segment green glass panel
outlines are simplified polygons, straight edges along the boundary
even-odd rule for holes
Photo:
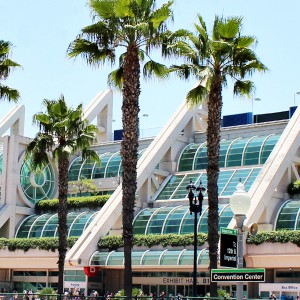
[[[191,180],[195,185],[199,185],[198,184],[199,179],[202,174],[202,173],[195,173],[191,174],[185,174],[187,175],[183,178],[185,179],[181,181],[178,187],[172,196],[171,199],[187,199],[187,196],[188,192],[186,188],[187,186],[190,182]]]
[[[229,205],[225,205],[225,208],[223,209],[224,206],[220,206],[219,211],[220,209],[219,224],[219,228],[226,228],[229,224],[231,220],[233,217],[233,212],[231,210]]]
[[[249,191],[250,188],[257,177],[261,169],[262,168],[253,168],[252,171],[247,179],[247,180],[245,183],[244,181],[245,191]]]
[[[108,162],[107,167],[105,173],[105,178],[111,177],[115,177],[119,176],[119,170],[121,162],[121,158],[120,153],[116,153]]]
[[[243,160],[243,165],[255,165],[259,164],[259,159],[261,147],[265,139],[265,137],[254,137],[254,138],[250,140],[246,147]]]
[[[221,168],[225,167],[225,162],[226,156],[228,149],[228,148],[232,142],[231,140],[221,140],[220,144],[219,159],[219,167]]]
[[[141,259],[143,255],[146,252],[142,251],[132,251],[132,265],[138,266],[139,264],[140,266],[141,260]]]
[[[82,270],[65,270],[64,280],[70,282],[74,282],[72,281],[79,282],[84,282],[86,277],[84,271]]]
[[[148,222],[151,217],[153,213],[156,209],[152,209],[148,208],[139,213],[135,220],[133,224],[133,233],[136,234],[146,234],[146,229]]]
[[[20,181],[22,190],[25,196],[31,203],[36,204],[38,201],[51,198],[53,197],[55,185],[55,181],[54,172],[51,165],[49,164],[42,169],[43,170],[33,171],[30,160],[26,160],[22,165],[20,172]]]
[[[174,192],[174,191],[178,186],[184,177],[184,175],[173,175],[163,189],[156,199],[157,200],[168,200]]]
[[[209,259],[209,251],[206,249],[202,251],[200,255],[200,257],[198,261],[198,265],[209,265],[210,260]]]
[[[199,147],[197,154],[196,152],[196,157],[195,161],[194,170],[200,170],[207,169],[207,149],[206,144],[202,144],[200,148]]]
[[[193,170],[193,165],[195,154],[199,146],[199,144],[189,144],[184,150],[180,158],[180,160],[178,164],[178,171],[189,171]]]
[[[208,222],[207,224],[208,216],[208,210],[206,205],[203,205],[202,209],[202,213],[201,218],[198,219],[198,232],[201,233],[207,233],[208,231]]]
[[[89,160],[85,160],[83,164],[82,165],[80,173],[78,178],[83,179],[83,178],[87,179],[91,179],[92,177],[92,171],[94,167],[95,163],[95,161]]]
[[[219,173],[218,184],[218,192],[219,196],[220,194],[223,190],[225,186],[227,186],[228,183],[232,176],[234,172],[234,170],[223,170]]]
[[[48,220],[45,225],[42,233],[42,237],[54,237],[58,226],[58,216],[57,214],[53,214]]]
[[[226,167],[238,166],[242,166],[242,159],[244,148],[246,144],[247,140],[245,139],[240,139],[233,142],[228,152],[227,156]]]
[[[194,232],[194,218],[193,214],[187,213],[189,214],[186,214],[183,220],[181,229],[180,234],[189,234]],[[187,208],[188,209],[189,209],[188,205]]]
[[[107,258],[110,253],[111,252],[102,252],[96,251],[98,252],[95,252],[92,256],[90,265],[93,266],[98,265],[102,266],[106,266],[106,262]]]
[[[159,263],[159,259],[162,252],[163,251],[149,251],[147,252],[146,252],[142,262],[142,265],[158,265]]]
[[[92,176],[93,180],[95,178],[104,178],[105,176],[105,172],[106,166],[108,162],[108,161],[113,154],[114,153],[109,153],[111,152],[100,155],[101,166],[97,163],[96,163]]]
[[[297,217],[300,206],[300,202],[298,201],[289,201],[284,204],[284,205],[281,210],[278,217],[276,225],[276,230],[284,230],[282,229],[289,230],[294,230],[296,222],[296,217]]]
[[[225,189],[222,193],[221,195],[224,196],[229,196],[233,194],[236,191],[237,183],[238,185],[240,178],[242,183],[244,183],[247,178],[252,170],[253,169],[238,169],[233,175],[227,185]]]
[[[31,229],[29,233],[29,238],[40,238],[42,233],[42,231],[46,222],[51,216],[51,214],[46,214],[39,216],[39,218],[35,221],[31,227]]]
[[[273,135],[268,137],[263,146],[261,152],[261,159],[260,164],[264,164],[275,146],[280,136],[281,135]]]
[[[181,252],[182,251],[165,251],[162,256],[160,263],[160,265],[174,265],[176,266],[178,261],[178,257]]]
[[[178,207],[172,211],[165,223],[163,234],[179,234],[180,225],[184,216],[185,215],[187,211],[187,207]]]
[[[86,227],[87,222],[91,222],[91,217],[96,215],[92,212],[84,212],[78,216],[71,226],[69,230],[69,236],[72,237],[81,236],[83,232]]]
[[[121,267],[124,263],[124,253],[122,252],[113,252],[109,257],[107,263],[108,266],[119,265],[117,266],[121,265]]]
[[[83,162],[81,157],[77,157],[71,164],[69,169],[68,176],[68,180],[71,181],[77,181],[79,178],[79,174],[81,166]]]
[[[32,225],[39,216],[37,215],[33,215],[29,218],[27,218],[22,222],[16,235],[16,238],[27,238],[28,236],[28,234]]]
[[[149,222],[148,228],[146,234],[162,234],[162,230],[164,222],[166,218],[166,217],[172,208],[168,207],[167,208],[163,208],[157,209],[155,214],[152,217]]]

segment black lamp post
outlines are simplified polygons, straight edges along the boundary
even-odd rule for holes
[[[196,187],[193,183],[191,179],[190,182],[187,186],[186,189],[188,190],[188,194],[190,209],[190,214],[194,213],[194,248],[193,269],[193,297],[197,297],[197,233],[198,235],[197,228],[197,214],[201,215],[202,211],[202,204],[204,196],[205,189],[200,180],[200,182],[198,187]]]

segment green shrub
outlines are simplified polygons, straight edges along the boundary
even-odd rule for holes
[[[94,196],[76,197],[72,197],[68,198],[67,202],[68,204],[68,209],[80,209],[84,208],[95,209],[99,209],[104,206],[104,205],[108,199],[109,199],[110,195],[102,195],[100,196]],[[51,200],[42,200],[37,203],[35,207],[37,213],[44,212],[54,211],[56,212],[59,206],[59,202],[58,199],[53,199]]]
[[[280,230],[276,231],[263,231],[259,232],[254,236],[250,236],[246,239],[248,244],[253,244],[257,245],[261,244],[265,242],[276,243],[285,243],[290,242],[300,247],[300,230]]]
[[[22,250],[26,252],[31,249],[35,249],[51,251],[55,252],[58,248],[58,238],[15,238],[11,239],[1,238],[0,241],[0,249],[8,249],[9,251]],[[67,238],[68,246],[68,248],[71,248],[75,243],[78,238],[78,237]]]
[[[168,234],[164,235],[134,235],[133,242],[134,246],[148,247],[149,248],[155,246],[162,245],[163,247],[172,246],[174,247],[179,246],[183,246],[193,245],[194,238],[193,234],[177,235],[179,234]],[[124,246],[123,243],[122,236],[106,236],[99,239],[98,245],[100,249],[104,249],[115,250]],[[207,234],[199,233],[198,236],[198,246],[202,246],[207,240]]]
[[[287,188],[287,192],[291,195],[299,194],[300,192],[300,180],[296,180],[298,181],[295,181],[289,184]]]

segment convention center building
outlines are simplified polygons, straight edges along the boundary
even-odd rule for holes
[[[292,106],[285,111],[258,115],[247,113],[222,117],[222,122],[219,166],[220,170],[218,185],[219,197],[219,228],[233,228],[235,224],[229,202],[240,180],[251,199],[251,204],[244,223],[245,229],[255,222],[258,226],[258,232],[286,230],[292,233],[300,228],[300,199],[287,193],[287,188],[289,184],[299,179],[300,151],[300,109]],[[74,245],[67,251],[64,289],[77,290],[89,294],[92,290],[116,292],[123,288],[124,260],[123,249],[101,249],[98,244],[99,238],[107,236],[120,236],[122,232],[122,170],[120,152],[122,131],[112,131],[113,93],[108,90],[99,93],[86,108],[84,116],[91,122],[96,122],[99,128],[98,141],[93,147],[99,154],[101,165],[83,160],[78,153],[70,162],[69,181],[77,181],[83,178],[92,179],[99,193],[111,195],[101,209],[71,209],[68,213],[68,237],[79,237]],[[201,181],[206,188],[207,182],[207,159],[206,138],[207,108],[204,102],[200,107],[189,108],[184,100],[165,125],[155,137],[140,138],[135,218],[133,226],[135,235],[193,234],[193,217],[190,213],[187,186],[191,180],[197,185]],[[20,239],[57,237],[58,212],[36,211],[35,206],[40,200],[55,199],[58,193],[58,173],[56,165],[49,159],[49,164],[42,171],[34,172],[25,158],[25,150],[31,138],[24,136],[25,106],[16,106],[0,120],[0,239]],[[157,245],[152,247],[134,247],[132,254],[133,284],[147,294],[165,291],[167,295],[192,295],[193,246],[171,246]],[[250,298],[267,297],[274,292],[278,297],[283,293],[295,297],[300,294],[300,249],[295,243],[277,243],[265,242],[258,245],[246,242],[244,248],[244,268],[265,268],[265,282],[244,282],[244,293]],[[18,250],[2,247],[0,251],[0,286],[9,290],[40,289],[44,287],[57,287],[58,251],[36,249]],[[204,296],[209,290],[210,281],[208,247],[207,243],[198,247],[197,259],[198,279],[197,293]],[[199,233],[208,233],[208,217],[207,192],[204,196],[203,209],[197,224]],[[235,292],[236,286],[235,282],[219,282],[218,285],[229,293]]]

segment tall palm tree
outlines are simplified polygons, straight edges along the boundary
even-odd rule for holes
[[[19,92],[16,90],[2,84],[1,81],[3,81],[7,79],[12,69],[20,66],[19,64],[9,59],[9,57],[11,53],[12,48],[12,44],[11,43],[6,41],[0,40],[0,100],[7,100],[10,102],[17,102],[20,96]]]
[[[68,210],[67,205],[68,183],[68,176],[69,162],[71,155],[76,154],[80,149],[82,152],[82,157],[91,159],[99,162],[99,157],[95,151],[89,149],[91,145],[95,140],[97,131],[96,125],[88,124],[88,120],[82,119],[82,104],[75,109],[68,108],[63,95],[57,100],[44,100],[45,112],[36,113],[33,117],[33,122],[39,126],[39,131],[27,147],[26,152],[26,157],[31,159],[33,169],[36,170],[48,163],[48,158],[49,152],[58,166],[58,197],[59,201],[58,216],[59,255],[58,264],[59,269],[58,282],[58,293],[63,295],[64,270],[64,266],[67,247],[67,216]]]
[[[154,74],[160,77],[166,76],[168,70],[165,66],[154,61],[149,57],[151,49],[161,47],[163,33],[166,31],[166,22],[172,15],[171,7],[173,0],[167,2],[159,8],[155,9],[155,0],[90,0],[89,4],[92,10],[96,23],[83,28],[80,35],[70,44],[68,51],[70,57],[82,56],[91,65],[99,65],[105,62],[115,63],[116,57],[116,49],[124,48],[125,52],[120,55],[118,69],[109,74],[109,82],[122,89],[123,102],[122,107],[123,138],[121,145],[121,152],[123,172],[122,189],[122,215],[125,265],[124,278],[125,296],[131,296],[132,286],[132,278],[131,255],[133,240],[132,224],[134,215],[135,197],[137,186],[137,168],[138,154],[139,120],[138,116],[139,110],[140,80],[141,66],[143,62],[143,75],[147,77]],[[146,63],[145,58],[149,59]]]
[[[223,102],[222,95],[222,88],[227,86],[227,81],[230,77],[234,81],[233,89],[234,95],[250,96],[254,89],[254,84],[248,79],[255,71],[262,72],[267,70],[266,66],[260,62],[252,48],[256,41],[255,37],[242,35],[241,31],[242,25],[242,18],[236,17],[225,18],[215,17],[214,23],[211,35],[210,36],[202,17],[198,14],[198,19],[199,23],[194,24],[196,32],[195,34],[183,30],[176,32],[166,40],[166,46],[164,50],[165,55],[173,55],[185,58],[185,63],[181,65],[174,65],[170,68],[182,79],[187,79],[194,76],[198,81],[197,85],[187,93],[187,100],[191,105],[198,104],[207,99],[208,111],[207,132],[207,154],[208,158],[207,175],[208,180],[207,184],[208,198],[208,236],[210,265],[210,269],[217,268],[218,243],[219,239],[218,232],[218,225],[219,221],[218,212],[218,189],[219,165],[220,134],[221,114]],[[217,296],[217,283],[211,283],[210,290],[210,294],[213,298]]]

